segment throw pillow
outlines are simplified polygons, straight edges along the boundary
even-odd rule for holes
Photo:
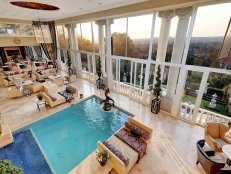
[[[102,142],[109,150],[117,156],[120,160],[124,162],[125,166],[127,167],[129,163],[129,158],[124,155],[111,144],[107,141],[103,141],[105,142]]]
[[[150,134],[141,128],[129,122],[125,122],[125,127],[131,131],[132,130],[139,134],[140,136],[146,140],[148,140],[150,138]]]
[[[47,95],[51,98],[52,101],[56,101],[57,99],[57,98],[53,96],[53,95],[48,93]]]
[[[141,135],[134,130],[131,130],[130,133],[134,136],[139,139]]]
[[[9,82],[11,80],[7,77],[3,79],[5,79],[5,80]]]

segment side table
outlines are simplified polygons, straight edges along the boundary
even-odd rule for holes
[[[46,106],[47,104],[47,102],[43,100],[37,100],[39,99],[35,100],[35,101],[37,105],[37,108],[40,112],[40,108],[42,105]]]

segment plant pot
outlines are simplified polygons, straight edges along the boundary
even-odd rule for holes
[[[99,160],[99,162],[101,166],[105,166],[106,162],[100,162]]]
[[[158,114],[160,110],[160,106],[161,102],[160,99],[156,99],[156,98],[152,100],[151,107],[151,112],[156,113],[154,114]]]
[[[42,95],[41,97],[36,97],[39,99],[37,100],[42,100],[43,99]]]

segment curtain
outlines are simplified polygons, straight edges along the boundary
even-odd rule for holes
[[[40,45],[34,45],[33,47],[38,57],[42,57],[42,50]]]
[[[41,25],[48,25],[49,27],[51,37],[52,41],[52,43],[42,43],[40,44],[44,52],[48,59],[55,61],[57,58],[57,46],[56,39],[55,22],[53,21],[46,22],[38,21],[33,21],[33,26],[41,28]]]

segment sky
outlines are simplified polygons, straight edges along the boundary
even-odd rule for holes
[[[198,8],[195,24],[193,31],[193,37],[199,37],[224,36],[226,30],[231,16],[231,3],[225,3],[223,4],[214,5],[206,6],[202,6]],[[128,34],[131,39],[144,39],[150,37],[152,21],[152,14],[148,14],[143,16],[129,17],[128,20]],[[111,33],[116,32],[126,33],[126,24],[127,23],[126,18],[114,19],[114,24],[111,25]],[[82,31],[83,37],[90,39],[92,38],[91,33],[90,22],[81,24]],[[178,17],[174,17],[171,21],[170,34],[171,37],[175,37],[178,21]],[[154,37],[158,37],[160,32],[161,24],[161,18],[156,17],[155,26]],[[93,23],[93,29],[95,33],[94,36],[98,36],[98,30],[97,25]],[[94,38],[95,41],[98,41],[98,38]]]
[[[196,37],[202,36],[206,37],[215,36],[224,36],[229,20],[231,16],[231,3],[227,3],[223,4],[206,6],[199,7],[197,13],[195,24],[193,32],[193,36]],[[133,17],[133,19],[128,18],[128,33],[131,38],[138,39],[145,38],[149,37],[151,28],[152,19],[152,15],[150,14],[151,15],[146,15],[142,17],[136,17],[138,18]],[[125,18],[121,19],[115,20],[113,25],[111,29],[112,33],[116,31],[119,32],[126,32],[126,28],[124,27],[126,23],[126,19]],[[178,22],[178,18],[174,17],[171,21],[170,36],[173,37],[175,36]],[[154,37],[158,37],[160,32],[161,20],[158,16],[156,19]]]

